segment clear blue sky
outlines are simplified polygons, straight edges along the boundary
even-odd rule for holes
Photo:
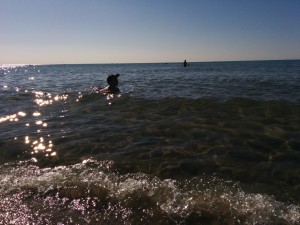
[[[160,0],[38,0],[0,0],[0,64],[41,64],[64,63],[98,63],[155,62],[179,62],[185,59],[189,61],[261,60],[272,59],[300,59],[300,0]]]

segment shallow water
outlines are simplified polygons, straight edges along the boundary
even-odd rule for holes
[[[55,223],[72,224],[138,224],[142,223],[175,224],[300,224],[300,163],[300,128],[300,61],[264,61],[253,62],[190,63],[190,67],[184,68],[179,64],[60,65],[22,66],[2,66],[0,70],[0,130],[0,196],[0,223],[7,224],[11,223],[20,224],[32,223],[41,224]],[[122,92],[116,95],[105,95],[93,92],[91,86],[104,86],[106,77],[109,73],[120,73],[119,86]]]
[[[162,179],[141,173],[130,173],[122,175],[114,171],[114,163],[110,161],[100,162],[92,160],[87,160],[79,164],[40,169],[29,162],[19,162],[12,170],[11,165],[2,165],[0,177],[2,181],[1,192],[1,209],[0,216],[2,223],[9,223],[22,224],[34,222],[41,224],[53,223],[74,224],[88,223],[93,224],[138,224],[142,222],[165,224],[291,224],[298,224],[300,217],[299,206],[276,201],[273,197],[261,194],[245,193],[237,183],[210,176],[203,175],[182,181],[177,181],[173,179]]]

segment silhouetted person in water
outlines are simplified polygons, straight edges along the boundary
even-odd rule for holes
[[[183,65],[185,68],[187,65],[187,63],[185,59]]]
[[[115,74],[112,74],[107,77],[107,83],[110,85],[104,88],[97,88],[97,91],[104,93],[112,94],[115,93],[119,93],[120,91],[118,87],[117,88],[118,84],[118,80],[119,74],[113,75]]]

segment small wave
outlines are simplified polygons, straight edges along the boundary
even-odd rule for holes
[[[24,161],[17,164],[6,164],[0,167],[0,178],[1,182],[0,193],[1,199],[0,224],[27,224],[31,223],[42,224],[54,223],[73,224],[137,224],[141,223],[172,224],[300,224],[300,206],[284,203],[275,200],[270,196],[262,194],[245,193],[237,183],[210,176],[205,176],[183,181],[168,179],[162,179],[142,173],[118,174],[113,161],[98,161],[90,159],[74,165],[49,168],[40,168],[34,165],[29,161]]]

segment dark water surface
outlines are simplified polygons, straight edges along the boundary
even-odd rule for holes
[[[237,224],[300,224],[300,60],[286,61],[192,63],[186,69],[177,63],[167,64],[63,65],[11,65],[0,66],[0,224]],[[106,86],[106,76],[111,73],[120,73],[119,82],[120,94],[108,95],[93,92],[91,86]]]

